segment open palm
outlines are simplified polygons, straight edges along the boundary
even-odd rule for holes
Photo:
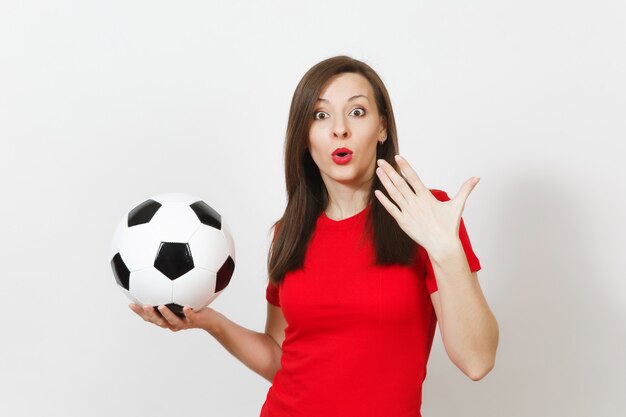
[[[463,184],[455,197],[448,201],[439,201],[421,181],[417,174],[405,159],[397,155],[396,160],[401,171],[405,174],[405,179],[386,161],[379,159],[376,172],[393,201],[389,200],[379,189],[374,192],[381,203],[394,218],[405,233],[421,246],[429,252],[442,250],[452,243],[458,241],[458,232],[461,218],[467,198],[479,181],[479,177],[472,177]]]

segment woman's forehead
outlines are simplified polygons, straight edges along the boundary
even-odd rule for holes
[[[330,79],[328,81],[322,89],[318,98],[324,101],[346,101],[353,97],[361,95],[371,100],[372,96],[372,88],[368,80],[363,75],[356,73],[343,73],[334,76]]]

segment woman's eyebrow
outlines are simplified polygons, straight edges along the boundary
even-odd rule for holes
[[[348,103],[349,102],[353,100],[360,97],[364,97],[365,99],[369,101],[368,97],[362,94],[358,94],[358,95],[353,96],[348,99]],[[327,102],[330,100],[323,98],[321,98],[321,97],[316,100],[318,101]]]

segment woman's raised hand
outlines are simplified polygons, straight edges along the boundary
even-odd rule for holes
[[[396,160],[399,168],[407,177],[402,176],[393,166],[383,159],[377,161],[379,167],[376,172],[387,191],[393,202],[381,190],[375,190],[375,194],[381,203],[395,219],[406,234],[427,251],[429,255],[438,250],[444,250],[448,246],[459,243],[459,230],[461,217],[468,197],[481,178],[475,177],[466,180],[455,197],[448,201],[439,201],[422,182],[418,175],[404,158],[396,154]]]
[[[212,319],[217,312],[209,307],[205,307],[199,310],[194,312],[192,308],[188,307],[183,307],[183,313],[186,317],[182,319],[173,313],[170,309],[163,305],[158,307],[161,316],[154,310],[153,306],[145,305],[142,307],[134,303],[129,304],[130,309],[146,321],[175,332],[182,330],[194,328],[199,328],[209,331]]]

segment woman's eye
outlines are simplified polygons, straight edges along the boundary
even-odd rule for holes
[[[314,113],[314,119],[319,119],[317,120],[326,119],[328,116],[328,114],[322,111],[318,111]]]
[[[351,113],[352,115],[357,116],[363,116],[365,114],[365,110],[361,108],[355,108]]]

